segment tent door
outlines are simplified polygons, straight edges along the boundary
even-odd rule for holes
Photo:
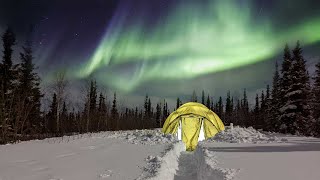
[[[201,127],[199,136],[198,141],[199,142],[205,140],[204,131],[203,126],[204,122],[203,124],[203,118],[199,119],[201,120]]]
[[[198,141],[199,142],[205,140],[204,132],[203,123],[204,125],[203,120],[204,119],[200,119],[201,123],[201,127],[199,136]],[[177,133],[176,135],[179,141],[183,140],[182,139],[182,131],[181,120],[180,118],[179,123]]]
[[[177,134],[178,140],[181,141],[182,139],[182,133],[181,124],[181,120],[180,118],[179,123]]]

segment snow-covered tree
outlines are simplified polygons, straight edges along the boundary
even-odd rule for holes
[[[309,75],[306,68],[306,62],[302,55],[302,50],[298,41],[296,46],[293,52],[291,67],[287,74],[287,71],[283,71],[282,85],[281,90],[282,105],[280,109],[282,126],[281,127],[281,132],[285,133],[300,134],[310,134],[309,126],[312,124],[311,110],[309,105],[310,99],[310,90]],[[285,58],[286,56],[286,50],[285,52]]]
[[[295,133],[294,128],[292,128],[293,122],[294,124],[294,119],[293,115],[291,111],[292,108],[296,108],[292,105],[292,100],[289,100],[290,90],[290,86],[293,81],[291,71],[292,73],[292,60],[293,62],[291,55],[290,50],[287,44],[286,45],[284,51],[284,53],[281,72],[282,73],[282,77],[280,79],[280,94],[279,99],[280,107],[279,105],[280,114],[279,131],[283,133]]]

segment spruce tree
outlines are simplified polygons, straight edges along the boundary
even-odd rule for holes
[[[293,75],[292,73],[293,69],[292,60],[293,62],[291,55],[288,45],[286,44],[284,51],[283,61],[281,70],[282,76],[280,80],[280,97],[279,95],[280,101],[280,122],[279,131],[283,133],[290,133],[294,134],[295,132],[293,125],[295,117],[293,116],[295,116],[292,112],[292,108],[296,108],[295,107],[292,103],[291,99],[289,97],[291,93],[292,89],[290,89],[290,87],[293,82]]]
[[[180,98],[177,98],[176,107],[177,110],[181,105],[181,101]]]
[[[96,108],[97,104],[97,86],[96,81],[91,81],[90,92],[90,114],[93,114],[94,116]]]
[[[211,107],[210,99],[209,95],[208,95],[206,103],[207,108],[208,108],[212,110]]]
[[[14,102],[12,95],[13,85],[15,79],[15,67],[13,66],[12,59],[12,55],[13,51],[12,47],[15,45],[16,39],[15,41],[15,36],[11,29],[9,28],[8,27],[2,36],[3,54],[2,63],[0,63],[0,124],[2,128],[1,127],[2,134],[1,132],[3,144],[4,143],[6,143],[8,134],[7,130],[9,129],[7,128],[9,123],[13,123],[11,118],[10,118],[14,112],[13,113],[13,108],[8,108],[13,106],[9,105],[9,104],[13,104]]]
[[[3,48],[3,57],[1,65],[1,72],[0,76],[1,84],[1,92],[3,95],[5,99],[12,88],[13,84],[12,84],[15,78],[14,77],[14,69],[12,59],[13,49],[11,48],[15,45],[16,41],[15,35],[11,29],[9,28],[8,27],[2,36]]]
[[[251,126],[252,124],[251,120],[249,116],[249,106],[246,90],[245,88],[243,94],[243,99],[241,101],[241,107],[242,117],[242,121],[243,125],[247,126]]]
[[[57,133],[57,129],[59,129],[55,126],[57,125],[55,119],[56,121],[57,113],[57,109],[58,105],[56,104],[58,104],[56,94],[54,93],[52,98],[52,102],[50,106],[49,117],[48,124],[48,128],[51,133]]]
[[[148,94],[146,94],[144,105],[144,116],[146,120],[148,117],[149,112],[148,111],[149,106],[148,103],[149,97],[148,99]]]
[[[98,130],[107,130],[107,107],[106,103],[105,98],[102,93],[100,93],[99,100],[98,111],[99,113]]]
[[[70,124],[69,125],[68,118],[68,114],[66,104],[67,103],[63,102],[62,110],[60,115],[61,119],[60,127],[62,135],[66,133],[66,130]]]
[[[119,119],[118,115],[117,104],[116,98],[116,94],[114,91],[114,99],[112,104],[111,115],[111,127],[113,130],[117,130],[118,128],[117,129],[118,125],[118,117]]]
[[[197,96],[195,91],[193,91],[191,99],[191,102],[197,102]]]
[[[212,97],[211,100],[210,108],[212,111],[216,111],[215,107],[214,106],[214,102]]]
[[[23,119],[31,126],[28,128],[37,128],[37,131],[40,132],[41,123],[40,119],[41,113],[40,109],[41,107],[41,99],[43,95],[40,90],[40,78],[35,71],[36,68],[33,62],[33,54],[31,42],[27,41],[24,47],[22,47],[23,51],[20,55],[21,62],[17,72],[18,82],[16,94],[17,98],[16,98],[24,107],[17,110],[25,114],[29,115]]]
[[[201,102],[204,106],[205,104],[205,100],[204,89],[202,92],[202,100]]]
[[[160,119],[161,117],[161,107],[157,102],[156,111],[156,121],[158,129],[160,127],[161,127]]]
[[[225,113],[225,119],[227,125],[228,123],[229,125],[230,121],[232,114],[232,109],[231,100],[230,91],[228,91],[226,100]]]
[[[263,128],[266,132],[268,129],[268,122],[270,114],[268,113],[270,113],[271,103],[270,91],[270,87],[268,84],[266,90],[265,104],[265,108],[263,113],[264,119],[263,124]]]
[[[311,134],[310,130],[314,122],[311,116],[310,97],[311,99],[310,88],[310,81],[308,72],[306,68],[306,62],[303,57],[302,52],[299,41],[298,41],[294,50],[293,51],[293,65],[291,73],[292,75],[293,81],[290,87],[290,91],[287,95],[292,105],[289,112],[293,113],[293,118],[295,118],[292,126],[291,133],[297,133],[307,135]]]
[[[265,119],[266,103],[265,94],[264,96],[264,91],[262,90],[260,98],[261,100],[260,104],[261,106],[260,105],[259,117],[258,121],[259,125],[259,128],[263,128],[264,123]]]
[[[312,90],[313,100],[313,116],[316,121],[316,124],[314,129],[314,133],[316,136],[320,136],[320,63],[319,61],[316,65],[315,76],[313,77],[314,81],[314,85]]]
[[[235,117],[234,120],[235,118],[234,124],[239,125],[240,125],[242,121],[241,110],[240,99],[238,99],[237,102],[237,104],[235,108]]]
[[[259,97],[257,93],[256,95],[255,102],[254,113],[254,117],[255,123],[257,126],[260,125],[259,122],[260,114],[259,116],[260,108]]]
[[[151,106],[152,108],[151,100],[149,96],[148,103],[148,117],[150,118],[152,115]]]
[[[280,124],[281,126],[279,114],[280,115],[279,109],[280,107],[280,97],[281,93],[280,88],[280,75],[278,69],[278,63],[276,62],[275,66],[275,70],[273,78],[271,96],[270,102],[270,106],[268,109],[266,120],[266,129],[269,131],[274,131],[278,132],[280,129]]]
[[[224,113],[223,109],[224,107],[221,95],[219,98],[218,105],[218,112],[217,113],[219,117],[224,119]]]

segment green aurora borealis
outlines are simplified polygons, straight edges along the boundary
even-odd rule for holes
[[[170,8],[152,23],[150,23],[150,18],[144,18],[143,12],[136,16],[130,16],[130,11],[118,10],[109,24],[103,37],[89,60],[81,68],[74,71],[74,78],[86,78],[96,73],[98,79],[106,85],[125,92],[129,92],[144,82],[162,80],[173,80],[188,79],[244,66],[267,60],[282,52],[285,43],[294,44],[296,40],[300,40],[304,45],[311,45],[320,42],[320,14],[304,18],[284,27],[278,27],[279,25],[273,22],[275,18],[263,13],[262,9],[253,7],[251,1],[245,1],[241,3],[228,0],[224,1],[205,1],[205,3],[196,3],[200,1],[178,1],[174,7]],[[282,4],[275,11],[279,12],[284,5]]]

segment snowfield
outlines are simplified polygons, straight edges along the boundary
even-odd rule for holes
[[[320,139],[316,138],[285,135],[258,131],[252,128],[227,127],[225,131],[208,140],[200,142],[195,152],[186,152],[183,143],[178,141],[174,136],[161,134],[160,129],[152,130],[140,130],[93,133],[40,140],[36,140],[0,146],[0,180],[86,180],[107,179],[118,180],[122,179],[135,180],[207,180],[211,179],[218,180],[268,180],[272,179],[287,180],[320,180]]]

